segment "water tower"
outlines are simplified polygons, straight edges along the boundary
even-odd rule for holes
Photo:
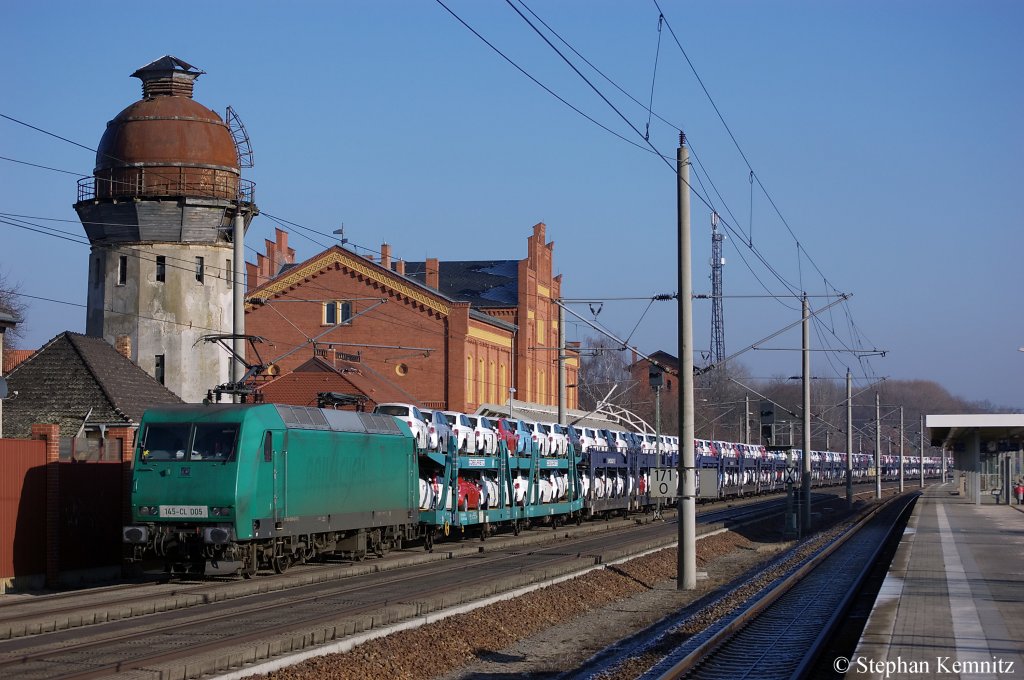
[[[233,271],[244,271],[244,263],[233,263],[233,220],[241,213],[246,228],[258,211],[254,202],[253,183],[241,178],[240,167],[251,167],[251,151],[246,133],[229,107],[225,119],[192,99],[194,81],[204,72],[173,56],[165,56],[133,72],[143,85],[143,98],[126,108],[108,123],[98,147],[94,175],[79,182],[76,209],[91,244],[86,333],[126,348],[135,362],[189,403],[201,401],[210,387],[229,380],[229,357],[214,343],[197,342],[204,334],[232,332]]]

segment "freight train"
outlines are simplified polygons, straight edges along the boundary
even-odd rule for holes
[[[167,572],[255,575],[260,568],[282,573],[291,566],[331,554],[356,561],[416,542],[431,550],[436,540],[473,534],[483,539],[504,527],[517,534],[523,527],[579,522],[586,518],[648,510],[656,504],[650,489],[652,469],[677,466],[679,452],[656,453],[642,446],[643,437],[624,432],[626,446],[577,449],[571,444],[555,455],[541,455],[534,441],[510,448],[502,440],[494,453],[477,455],[460,452],[454,438],[446,451],[422,450],[405,421],[388,415],[272,404],[174,406],[147,410],[140,424],[132,471],[131,523],[123,528],[124,558],[128,569],[155,562]],[[787,463],[785,455],[758,446],[698,440],[696,451],[699,496],[708,499],[763,493],[785,488]],[[812,484],[840,484],[845,478],[845,455],[812,451]],[[853,475],[856,480],[874,475],[867,456],[854,456]],[[799,482],[800,452],[796,452],[795,478]],[[883,477],[895,472],[883,466]]]

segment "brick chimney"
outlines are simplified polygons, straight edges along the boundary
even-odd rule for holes
[[[405,261],[400,259],[395,262],[395,272],[401,275],[405,275]]]
[[[115,347],[116,351],[131,361],[132,347],[131,337],[128,335],[118,335],[115,339]]]
[[[387,269],[391,269],[391,247],[388,243],[384,242],[381,246],[381,258],[380,262],[381,266]]]
[[[427,258],[425,265],[425,282],[426,286],[435,290],[438,290],[439,286],[439,263],[437,258]]]

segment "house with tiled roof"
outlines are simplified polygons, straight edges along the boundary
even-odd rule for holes
[[[269,361],[280,371],[280,377],[268,383],[263,396],[283,389],[285,375],[294,371],[304,374],[290,377],[291,384],[311,380],[309,368],[297,371],[310,359],[332,350],[355,370],[343,374],[355,390],[374,403],[390,400],[416,403],[426,407],[472,412],[482,404],[506,402],[513,387],[519,400],[557,405],[557,306],[552,301],[560,296],[561,276],[552,276],[553,243],[545,243],[545,225],[537,224],[527,242],[527,257],[522,260],[483,260],[467,262],[442,262],[431,258],[422,263],[392,261],[390,245],[383,243],[379,260],[335,245],[301,263],[288,262],[292,252],[278,233],[278,243],[267,242],[268,254],[248,269],[250,279],[258,284],[247,293],[245,332],[263,337],[271,348]],[[575,386],[578,361],[574,356],[568,361],[566,382]],[[576,407],[575,387],[568,389],[567,406]],[[301,398],[309,399],[314,391],[303,387]]]
[[[107,427],[137,427],[145,410],[152,406],[183,403],[181,399],[103,339],[65,331],[47,342],[6,376],[10,391],[18,393],[15,398],[6,400],[4,415],[5,436],[19,438],[30,437],[32,424],[59,424],[61,438],[78,436],[101,440]]]

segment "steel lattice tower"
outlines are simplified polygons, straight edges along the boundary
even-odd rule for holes
[[[712,295],[712,330],[710,360],[710,364],[717,364],[725,357],[724,342],[723,289],[723,268],[725,261],[723,254],[723,243],[725,236],[717,230],[718,218],[717,213],[712,213],[712,244],[711,267]]]

